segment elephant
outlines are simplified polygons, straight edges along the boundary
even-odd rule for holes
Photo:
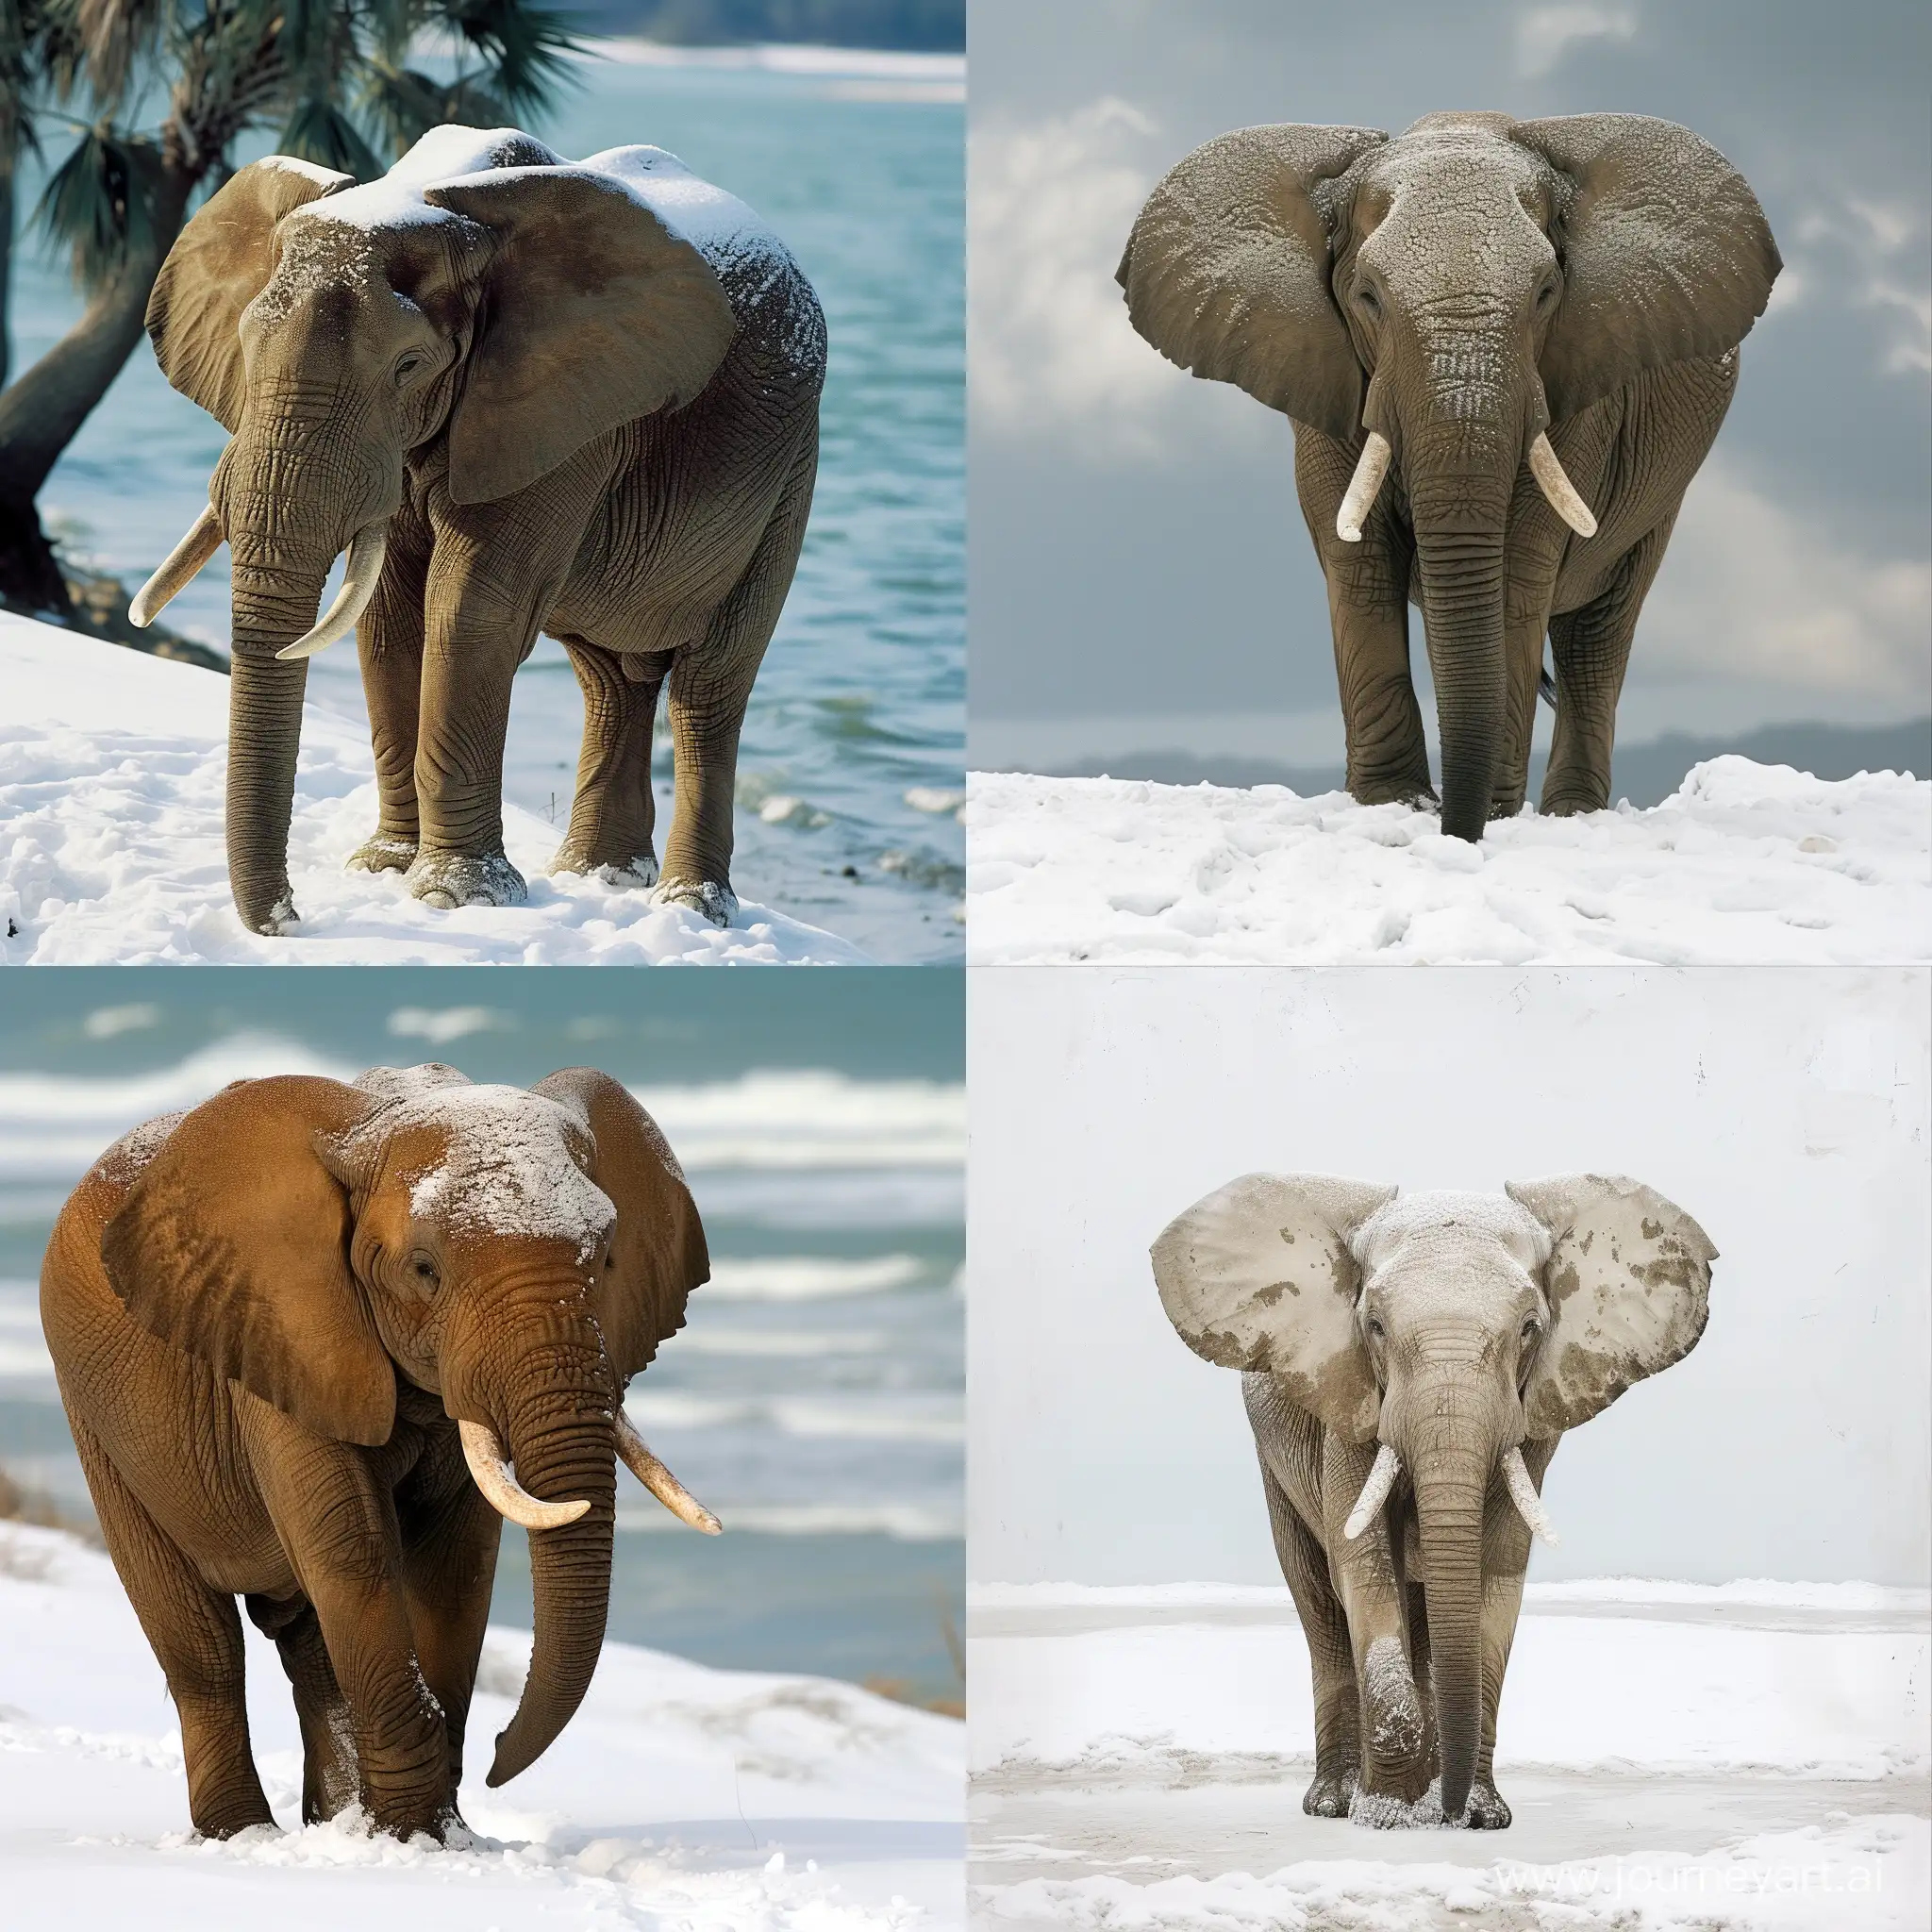
[[[1558,1441],[1634,1384],[1683,1358],[1706,1327],[1713,1244],[1690,1216],[1650,1188],[1627,1177],[1575,1174],[1507,1185],[1503,1194],[1417,1191],[1327,1175],[1249,1174],[1205,1197],[1170,1223],[1152,1246],[1153,1270],[1164,1308],[1184,1341],[1207,1361],[1240,1371],[1275,1551],[1307,1641],[1312,1668],[1316,1759],[1303,1811],[1382,1826],[1439,1822],[1496,1830],[1511,1820],[1492,1775],[1497,1713],[1534,1534],[1556,1541],[1541,1491]]]
[[[553,867],[647,888],[723,926],[732,920],[733,794],[739,737],[755,678],[792,580],[813,495],[827,337],[816,294],[783,243],[744,206],[654,146],[623,146],[571,163],[522,131],[439,126],[373,183],[278,155],[242,168],[189,222],[162,265],[146,317],[165,375],[231,432],[201,516],[132,602],[130,617],[146,625],[226,541],[232,562],[232,656],[225,840],[234,906],[250,930],[278,934],[296,921],[286,858],[308,657],[357,628],[379,796],[379,824],[349,866],[406,872],[409,892],[437,907],[523,904],[527,888],[502,845],[502,761],[513,675],[543,628],[564,644],[583,692],[585,724],[570,824]],[[658,691],[666,689],[675,766],[675,813],[659,876],[650,771]],[[346,547],[343,587],[318,624],[324,580]]]
[[[1607,112],[1519,122],[1500,112],[1431,113],[1394,139],[1371,128],[1282,125],[1234,130],[1193,150],[1158,184],[1137,218],[1117,273],[1135,329],[1167,358],[1198,376],[1235,384],[1293,422],[1297,493],[1326,582],[1351,794],[1362,804],[1436,801],[1409,658],[1407,605],[1421,608],[1441,732],[1441,830],[1469,842],[1524,804],[1538,690],[1555,706],[1554,739],[1539,808],[1550,816],[1595,811],[1609,804],[1615,716],[1635,628],[1688,487],[1717,436],[1737,383],[1739,344],[1765,307],[1782,262],[1753,191],[1717,151],[1687,129],[1651,117]]]
[[[530,1090],[471,1083],[452,1068],[374,1069],[351,1084],[308,1074],[240,1080],[195,1108],[149,1121],[103,1154],[60,1212],[42,1264],[41,1311],[63,1404],[108,1548],[178,1709],[192,1827],[213,1839],[275,1823],[250,1751],[238,1597],[277,1651],[291,1687],[304,1749],[302,1819],[312,1824],[359,1805],[375,1829],[449,1840],[458,1830],[465,1734],[504,1519],[529,1529],[535,1633],[527,1681],[487,1778],[500,1786],[544,1752],[583,1699],[600,1653],[609,1591],[617,1458],[686,1523],[714,1535],[721,1525],[649,1451],[623,1412],[625,1384],[682,1324],[688,1293],[709,1276],[703,1225],[674,1155],[652,1119],[613,1078],[582,1067],[556,1073]]]

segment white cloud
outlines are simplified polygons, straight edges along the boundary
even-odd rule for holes
[[[1926,247],[1929,223],[1924,208],[1846,193],[1830,208],[1811,208],[1795,225],[1795,244],[1810,258],[1802,275],[1807,296],[1813,285],[1840,288],[1853,306],[1879,312],[1890,325],[1878,360],[1885,374],[1917,376],[1932,372],[1932,286],[1928,286]],[[1776,300],[1795,268],[1789,264],[1774,293],[1773,309],[1790,305]],[[1820,258],[1833,258],[1828,269]]]
[[[1518,21],[1516,36],[1516,64],[1519,75],[1530,78],[1543,77],[1557,65],[1572,43],[1578,41],[1606,38],[1628,41],[1634,35],[1639,21],[1633,8],[1584,4],[1571,4],[1528,8]]]
[[[1643,613],[1637,647],[1645,671],[1688,677],[1737,676],[1783,686],[1794,692],[1851,693],[1923,710],[1932,706],[1924,641],[1932,625],[1932,568],[1917,560],[1875,558],[1757,491],[1730,460],[1714,454],[1690,487],[1659,579]]]
[[[1024,125],[992,125],[974,129],[970,145],[969,368],[974,420],[1006,435],[1046,438],[1077,430],[1083,447],[1097,455],[1147,457],[1160,446],[1161,415],[1182,398],[1193,411],[1212,410],[1211,391],[1164,361],[1132,328],[1114,273],[1133,221],[1167,159],[1153,144],[1158,129],[1146,114],[1125,100],[1108,96],[1068,114]],[[1250,401],[1231,393],[1224,400],[1263,416]]]

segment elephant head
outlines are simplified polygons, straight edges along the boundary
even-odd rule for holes
[[[1215,1364],[1275,1376],[1292,1400],[1350,1443],[1381,1445],[1344,1534],[1361,1535],[1404,1472],[1410,1485],[1423,1554],[1445,1818],[1462,1815],[1480,1741],[1482,1550],[1486,1497],[1498,1474],[1532,1530],[1552,1534],[1521,1451],[1524,1440],[1554,1438],[1595,1415],[1632,1384],[1681,1359],[1706,1325],[1712,1243],[1684,1211],[1635,1180],[1584,1174],[1508,1185],[1505,1196],[1432,1191],[1401,1198],[1396,1190],[1325,1176],[1248,1174],[1205,1198],[1170,1224],[1153,1246],[1154,1271],[1166,1312],[1191,1349]]]
[[[459,1073],[437,1066],[373,1072],[352,1086],[308,1075],[240,1081],[183,1117],[132,1187],[101,1241],[111,1287],[137,1322],[324,1438],[380,1445],[395,1424],[397,1376],[441,1398],[479,1489],[505,1516],[529,1528],[536,1636],[528,1681],[488,1778],[499,1785],[540,1757],[575,1710],[595,1668],[607,1618],[614,1508],[614,1458],[621,1457],[683,1519],[714,1534],[719,1526],[644,1446],[622,1413],[625,1383],[683,1323],[687,1294],[709,1274],[703,1226],[674,1157],[656,1125],[618,1082],[587,1069],[559,1072],[531,1090],[470,1084]]]
[[[227,807],[228,860],[235,903],[249,928],[275,932],[292,915],[285,861],[307,657],[349,632],[376,591],[390,520],[405,498],[405,457],[446,437],[446,491],[457,506],[514,495],[617,425],[689,403],[707,386],[735,335],[734,312],[706,256],[646,204],[650,186],[688,180],[680,162],[652,147],[619,148],[573,165],[519,131],[441,127],[427,132],[387,175],[371,184],[276,155],[240,170],[188,224],[162,267],[148,308],[148,328],[166,376],[232,432],[210,484],[210,506],[132,603],[133,621],[146,624],[226,540],[231,548],[233,673]],[[325,577],[346,546],[346,579],[328,614],[315,622]]]
[[[1595,520],[1564,474],[1545,432],[1657,366],[1731,351],[1763,310],[1781,261],[1751,189],[1715,150],[1684,128],[1648,117],[1603,113],[1519,123],[1497,113],[1430,114],[1393,141],[1378,130],[1290,125],[1237,130],[1195,149],[1157,186],[1134,226],[1119,273],[1135,327],[1165,356],[1200,376],[1232,382],[1291,418],[1362,450],[1337,532],[1355,541],[1391,464],[1404,482],[1441,726],[1443,831],[1472,841],[1481,837],[1506,712],[1504,538],[1519,474],[1526,465],[1559,517],[1586,540]]]

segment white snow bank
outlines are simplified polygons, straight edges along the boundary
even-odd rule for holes
[[[972,774],[967,803],[969,962],[1494,963],[1887,963],[1932,959],[1932,783],[1886,772],[1832,783],[1730,755],[1692,768],[1677,792],[1658,806],[1546,820],[1530,812],[1489,826],[1480,846],[1442,837],[1435,815],[1400,805],[1361,807],[1340,792],[1305,800],[1280,786],[1237,789],[1005,774]]]
[[[1245,1873],[1164,1878],[1143,1884],[1106,1875],[1066,1880],[1036,1878],[989,1891],[984,1904],[992,1923],[1059,1924],[1122,1932],[1317,1932],[1332,1927],[1361,1928],[1361,1932],[1420,1932],[1420,1928],[1507,1926],[1513,1932],[1580,1932],[1598,1926],[1623,1932],[1924,1932],[1932,1837],[1924,1821],[1890,1814],[1857,1817],[1840,1812],[1833,1823],[1747,1837],[1699,1855],[1657,1854],[1519,1865],[1499,1851],[1494,1863],[1397,1864],[1365,1859],[1306,1860],[1259,1879]]]
[[[854,1932],[962,1925],[962,1726],[830,1680],[712,1670],[632,1646],[608,1642],[587,1702],[543,1759],[498,1793],[482,1787],[489,1740],[508,1720],[527,1664],[528,1633],[491,1629],[471,1725],[475,1771],[461,1797],[476,1842],[459,1851],[371,1836],[351,1819],[210,1844],[188,1834],[179,1735],[158,1672],[108,1559],[57,1533],[0,1523],[0,1887],[8,1925],[258,1926],[266,1917],[289,1927],[535,1928],[559,1924],[743,1932]],[[285,1826],[299,1816],[300,1758],[291,1699],[273,1649],[249,1629],[251,1727],[266,1790]]]
[[[1661,1591],[1636,1615],[1628,1593],[1593,1617],[1578,1602],[1527,1603],[1520,1620],[1498,1719],[1497,1772],[1526,1765],[1584,1769],[1634,1766],[1688,1773],[1741,1771],[1866,1780],[1929,1765],[1927,1680],[1932,1653],[1919,1592],[1884,1592],[1898,1607],[1888,1627],[1863,1607],[1838,1627],[1788,1627],[1740,1604],[1724,1618],[1720,1589],[1690,1604]],[[1198,1620],[1158,1603],[1067,1626],[1042,1616],[1032,1630],[1013,1612],[971,1639],[971,1752],[974,1772],[1024,1768],[1078,1778],[1164,1779],[1189,1755],[1281,1759],[1312,1757],[1314,1731],[1307,1648],[1291,1608],[1274,1618],[1255,1616],[1254,1591],[1223,1599],[1246,1617],[1215,1619],[1197,1598]]]
[[[363,729],[310,705],[305,715],[289,856],[300,936],[270,938],[244,931],[229,899],[224,838],[227,682],[218,675],[0,612],[0,962],[46,964],[155,963],[447,964],[865,963],[865,955],[846,941],[759,905],[743,904],[731,928],[718,930],[692,910],[578,875],[544,876],[561,830],[506,802],[505,845],[530,886],[525,907],[437,910],[409,896],[399,874],[347,873],[343,862],[374,830],[377,814],[371,752]]]

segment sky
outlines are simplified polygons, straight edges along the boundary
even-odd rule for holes
[[[1926,1586],[1928,1579],[1927,1279],[1932,1277],[1927,979],[1923,971],[1396,969],[1047,969],[970,974],[971,1181],[968,1211],[969,1575],[972,1582],[1121,1584],[1279,1582],[1238,1375],[1193,1357],[1161,1312],[1147,1249],[1169,1219],[1244,1172],[1331,1174],[1416,1190],[1474,1189],[1574,1172],[1625,1174],[1655,1188],[1699,1221],[1716,1246],[1707,1330],[1690,1354],[1562,1439],[1542,1493],[1563,1541],[1535,1550],[1531,1578],[1631,1575],[1709,1583],[1742,1578]]]
[[[1762,201],[1786,263],[1770,309],[1744,343],[1740,395],[1690,495],[1639,631],[1619,721],[1626,743],[1677,730],[1724,737],[1776,722],[1890,723],[1932,710],[1932,422],[1928,204],[1932,197],[1932,16],[1907,0],[1821,7],[1813,0],[1597,0],[1552,6],[1407,0],[1346,10],[1292,0],[976,0],[971,13],[969,366],[973,763],[1020,769],[1153,746],[1339,766],[1342,748],[1324,589],[1294,495],[1289,424],[1236,390],[1175,371],[1130,331],[1111,272],[1140,203],[1162,172],[1202,141],[1241,125],[1294,121],[1402,128],[1428,110],[1475,107],[1531,116],[1609,109],[1655,114],[1693,127],[1740,169]]]

